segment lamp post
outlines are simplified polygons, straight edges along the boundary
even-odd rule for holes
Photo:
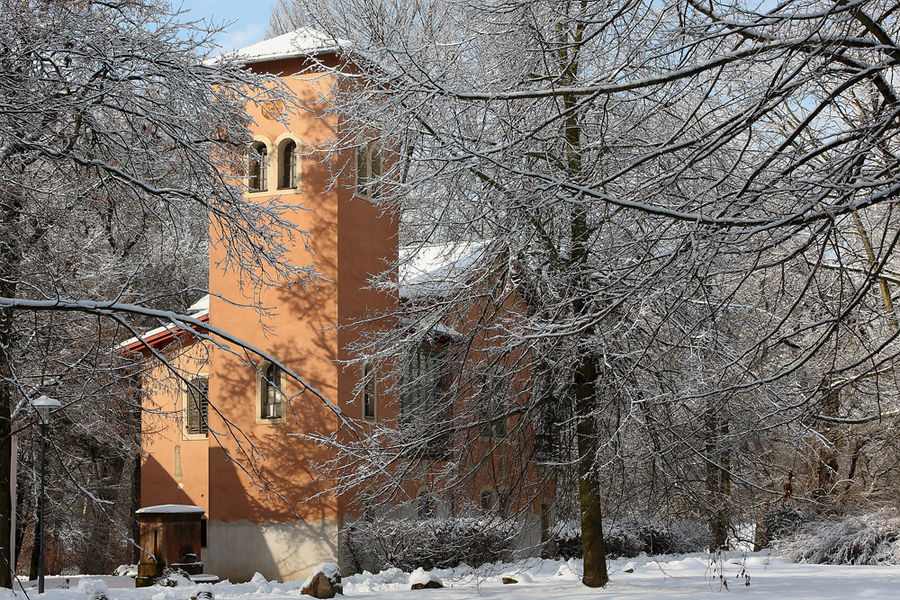
[[[59,408],[62,404],[57,400],[43,395],[31,402],[32,406],[37,412],[40,418],[41,449],[40,456],[40,491],[38,516],[39,520],[39,542],[38,587],[39,594],[44,594],[45,561],[44,556],[44,534],[45,476],[46,472],[45,457],[47,434],[47,426],[51,410]]]

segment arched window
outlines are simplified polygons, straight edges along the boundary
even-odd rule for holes
[[[259,367],[258,385],[259,419],[265,421],[281,420],[284,415],[284,395],[282,385],[282,371],[274,363],[266,362]]]
[[[278,166],[278,189],[289,189],[297,187],[297,166],[298,162],[296,141],[291,140],[287,140],[280,146]]]
[[[255,142],[250,146],[248,172],[248,187],[251,192],[260,191],[265,191],[267,188],[267,176],[266,172],[267,156],[267,152],[266,145],[262,142]]]

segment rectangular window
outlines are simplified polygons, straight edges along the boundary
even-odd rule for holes
[[[429,419],[438,414],[442,399],[446,392],[446,383],[447,374],[446,363],[441,353],[418,349],[412,353],[400,405],[401,421],[407,422],[417,419]]]
[[[377,386],[376,374],[373,367],[367,364],[364,368],[363,395],[363,415],[366,420],[373,420],[376,418]]]
[[[507,421],[509,409],[508,397],[509,393],[509,376],[501,367],[485,368],[478,376],[480,386],[477,397],[478,407],[478,417],[480,425],[480,435],[489,438],[503,438],[507,433]]]
[[[208,379],[204,377],[189,379],[184,391],[185,407],[185,433],[192,435],[206,435],[208,430]]]
[[[438,460],[446,459],[450,449],[450,438],[445,429],[445,422],[448,418],[449,408],[446,397],[449,373],[446,357],[442,353],[419,349],[412,353],[404,379],[400,405],[400,423],[402,428],[408,432],[412,439],[419,441],[414,452],[420,452],[423,457]]]

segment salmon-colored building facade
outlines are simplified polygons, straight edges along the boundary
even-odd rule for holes
[[[328,492],[330,483],[319,479],[314,467],[334,458],[330,450],[306,436],[340,435],[338,412],[359,423],[374,421],[398,424],[403,407],[383,396],[359,366],[346,366],[360,326],[346,326],[367,316],[392,313],[399,296],[368,289],[371,277],[398,263],[398,224],[395,216],[370,201],[373,177],[381,171],[380,158],[365,141],[325,162],[318,150],[342,134],[340,120],[325,108],[335,77],[313,65],[339,66],[341,46],[315,30],[301,29],[238,51],[237,56],[251,70],[278,75],[303,108],[281,120],[272,113],[281,107],[249,105],[253,143],[248,150],[247,201],[298,206],[284,216],[310,237],[290,245],[287,260],[296,265],[313,265],[321,278],[315,286],[287,280],[261,289],[243,288],[235,273],[219,267],[225,257],[215,240],[223,233],[211,230],[209,296],[188,309],[192,316],[241,340],[300,376],[320,395],[302,389],[276,365],[258,355],[172,324],[121,344],[125,351],[163,354],[168,363],[157,366],[143,379],[141,506],[196,505],[205,510],[200,557],[205,571],[233,581],[249,580],[257,571],[269,579],[300,579],[320,562],[343,562],[346,569],[368,568],[342,559],[339,532],[343,526],[366,513],[366,490],[356,497],[338,497]],[[530,449],[498,443],[497,430],[515,429],[508,421],[481,424],[426,457],[435,472],[445,469],[445,451],[453,446],[467,479],[469,498],[433,503],[431,475],[412,476],[390,512],[399,517],[454,516],[467,510],[520,511],[518,547],[537,552],[550,516],[541,486],[545,476],[534,467]],[[430,289],[428,268],[414,268],[398,282],[404,302],[429,301],[408,296],[417,282]],[[425,264],[466,259],[437,247],[420,249]],[[437,327],[439,336],[420,349],[422,356],[438,353],[457,333]],[[475,375],[457,391],[463,404],[479,401]],[[509,383],[510,394],[526,394],[527,366]],[[475,363],[491,344],[476,340]]]
[[[247,580],[257,571],[272,579],[305,578],[313,566],[324,561],[338,562],[338,533],[343,517],[342,499],[326,494],[309,501],[328,486],[316,482],[312,464],[327,458],[322,448],[303,434],[327,435],[338,430],[338,417],[318,396],[300,391],[295,383],[275,366],[240,348],[225,349],[174,328],[150,333],[124,347],[139,351],[149,344],[165,355],[182,375],[160,366],[145,379],[141,505],[192,504],[205,509],[203,560],[205,571],[236,580]],[[256,203],[278,198],[283,204],[303,207],[285,215],[300,229],[309,232],[309,250],[301,241],[289,250],[292,264],[314,265],[323,280],[301,289],[294,281],[267,287],[252,296],[235,276],[217,266],[223,258],[212,231],[208,304],[200,303],[191,308],[195,316],[274,357],[352,417],[362,418],[362,403],[353,401],[363,373],[343,365],[354,330],[336,327],[385,308],[395,299],[365,288],[369,278],[397,258],[397,221],[360,194],[351,167],[332,181],[336,169],[311,157],[308,149],[324,146],[338,134],[338,118],[327,114],[321,100],[335,81],[328,75],[308,71],[312,60],[336,65],[340,48],[314,30],[302,29],[237,52],[249,69],[279,75],[304,108],[289,115],[286,123],[274,118],[271,106],[248,106],[253,121],[247,199]],[[347,156],[339,163],[356,166],[356,156]],[[261,315],[254,307],[272,308]],[[208,404],[199,401],[207,391]]]

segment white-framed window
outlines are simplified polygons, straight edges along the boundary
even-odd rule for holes
[[[251,144],[248,154],[248,188],[250,192],[259,192],[267,190],[267,172],[268,154],[266,144],[261,141],[256,141]]]
[[[268,361],[262,361],[257,368],[257,421],[261,423],[273,423],[285,421],[286,404],[284,390],[284,379],[282,370],[276,365]]]
[[[368,143],[357,148],[356,157],[356,194],[361,197],[371,199],[377,198],[379,190],[380,181],[382,173],[382,165],[380,148],[374,143]]]
[[[296,141],[292,139],[287,139],[280,143],[278,150],[278,162],[277,185],[278,189],[293,189],[298,187],[299,177],[299,166],[298,145]]]
[[[183,417],[184,421],[184,434],[186,438],[199,437],[207,437],[208,433],[208,378],[204,375],[190,378],[184,383],[182,396],[184,407]]]
[[[375,420],[377,412],[377,376],[374,367],[370,364],[365,364],[363,368],[363,418],[367,420]]]

